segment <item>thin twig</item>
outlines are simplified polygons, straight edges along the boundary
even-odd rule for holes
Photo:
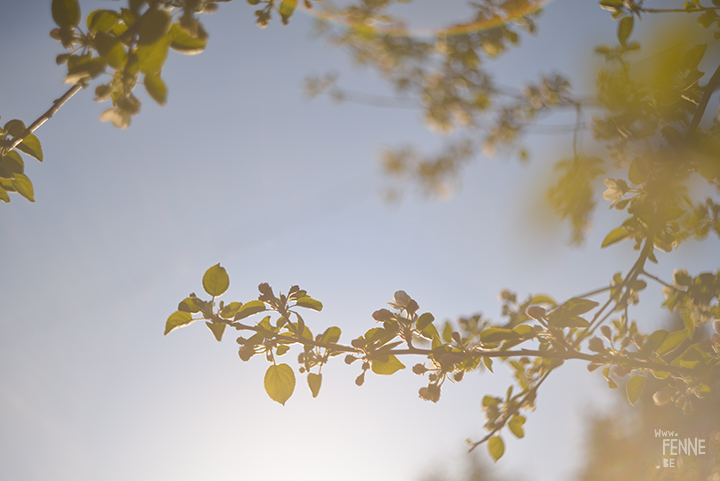
[[[691,140],[703,116],[709,101],[716,88],[720,85],[720,64],[703,90],[703,94],[696,110],[686,132],[685,140]]]
[[[17,137],[15,137],[7,147],[5,151],[8,152],[14,149],[30,134],[31,134],[47,121],[72,97],[84,86],[83,82],[78,82],[71,87],[68,91],[59,98],[53,102],[53,106],[49,109],[29,126]]]

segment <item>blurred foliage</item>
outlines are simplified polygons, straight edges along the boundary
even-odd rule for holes
[[[687,416],[683,422],[694,427],[694,416],[716,420],[716,412],[701,416],[708,405],[716,407],[720,369],[720,271],[694,274],[678,268],[670,281],[648,273],[648,263],[658,263],[659,252],[670,252],[689,239],[705,239],[712,231],[720,236],[720,206],[714,197],[720,188],[720,112],[705,115],[720,85],[717,49],[720,36],[720,0],[679,2],[674,7],[650,8],[644,0],[602,0],[598,3],[617,21],[617,43],[595,48],[606,64],[598,72],[595,99],[574,94],[569,79],[559,74],[547,75],[517,90],[497,84],[486,67],[488,60],[509,52],[523,36],[536,34],[542,0],[479,0],[470,4],[470,19],[417,39],[396,15],[398,7],[412,8],[412,2],[397,0],[357,0],[345,6],[323,1],[319,32],[333,45],[348,50],[356,61],[375,69],[405,99],[420,105],[427,127],[449,138],[442,153],[427,157],[410,148],[385,152],[383,159],[387,174],[417,183],[425,193],[444,195],[452,189],[465,165],[478,154],[513,153],[527,160],[522,136],[548,114],[565,109],[575,114],[571,154],[556,162],[557,181],[546,197],[558,214],[571,222],[574,242],[581,242],[596,202],[596,183],[605,176],[603,199],[627,218],[605,236],[602,248],[630,239],[639,255],[633,265],[593,291],[559,302],[544,293],[520,299],[510,290],[501,291],[502,320],[498,323],[478,315],[440,324],[403,290],[396,291],[389,306],[371,314],[377,325],[344,345],[337,325],[314,335],[301,313],[322,310],[323,304],[295,285],[277,295],[267,283],[260,284],[258,298],[247,302],[218,300],[230,289],[230,275],[218,264],[208,269],[201,280],[205,296],[188,295],[166,321],[165,334],[203,319],[215,340],[221,341],[228,327],[243,332],[236,339],[243,362],[260,355],[269,365],[263,382],[269,398],[284,405],[296,391],[296,370],[279,360],[296,344],[300,349],[297,373],[304,375],[313,398],[321,393],[324,365],[336,356],[360,367],[355,383],[363,386],[367,373],[388,376],[405,369],[407,355],[421,358],[411,370],[428,382],[417,391],[421,399],[438,403],[444,386],[462,381],[469,370],[492,371],[496,362],[508,366],[516,379],[504,393],[482,398],[486,434],[470,447],[484,444],[495,461],[505,453],[504,434],[524,438],[526,414],[533,411],[541,384],[568,359],[587,362],[589,371],[599,370],[612,390],[622,385],[629,404],[673,405]],[[33,185],[25,174],[22,153],[43,161],[41,143],[33,133],[75,94],[105,73],[111,80],[95,85],[95,100],[112,104],[100,118],[126,129],[142,107],[134,89],[141,83],[152,100],[164,106],[169,91],[161,72],[170,50],[191,55],[204,51],[210,37],[198,17],[231,0],[128,0],[125,8],[93,10],[83,22],[79,0],[51,0],[51,14],[57,26],[50,34],[67,51],[57,56],[58,65],[66,65],[69,90],[29,126],[15,118],[0,128],[0,199],[9,203],[12,191],[34,201]],[[678,23],[671,36],[683,41],[654,55],[651,64],[631,61],[643,46],[632,37],[636,21],[652,22],[659,15],[692,16],[699,27],[713,33],[714,42],[700,43]],[[663,307],[681,319],[683,325],[641,334],[630,313],[650,281],[660,288],[665,298]],[[299,8],[314,8],[310,0],[247,0],[255,8],[256,24],[264,28],[276,13],[285,25]],[[353,98],[328,77],[308,81],[308,93]],[[607,158],[586,155],[580,131],[590,128],[595,146],[605,147]],[[719,477],[717,458],[705,466],[687,460],[688,473]],[[616,417],[596,426],[594,449],[601,453]],[[643,408],[642,416],[671,418],[676,412]],[[627,470],[646,469],[629,458]],[[245,319],[261,314],[263,318],[249,325]],[[582,120],[586,111],[594,112],[589,124]],[[647,476],[642,472],[629,472],[622,477]],[[710,324],[716,332],[710,337],[703,325]],[[717,442],[716,423],[708,439]],[[615,474],[626,472],[620,459]]]
[[[322,309],[315,299],[301,302],[307,294],[294,285],[287,293],[275,295],[267,284],[261,284],[258,300],[230,305],[241,306],[235,315],[214,298],[200,301],[193,295],[182,303],[169,319],[166,331],[205,318],[213,326],[226,325],[250,334],[237,338],[244,361],[261,354],[270,364],[264,384],[271,398],[285,404],[296,379],[275,380],[274,370],[293,372],[276,358],[286,353],[290,344],[301,345],[299,374],[305,374],[313,397],[319,395],[323,367],[333,356],[361,366],[355,384],[366,383],[366,374],[391,375],[405,368],[404,356],[421,356],[411,370],[428,381],[417,393],[424,401],[439,402],[443,386],[463,381],[467,372],[493,370],[496,362],[506,364],[516,381],[502,395],[484,395],[485,433],[471,448],[484,444],[495,461],[506,449],[503,432],[522,439],[527,414],[534,410],[540,385],[568,359],[586,361],[589,372],[600,371],[611,390],[621,386],[630,404],[670,405],[687,416],[713,402],[720,378],[720,271],[693,274],[677,269],[671,281],[648,273],[647,263],[658,263],[658,252],[670,252],[689,239],[704,239],[712,231],[720,234],[720,207],[712,197],[699,202],[690,195],[688,181],[702,178],[708,192],[720,190],[720,129],[717,116],[703,120],[712,95],[720,87],[720,66],[708,77],[700,68],[715,45],[681,42],[680,46],[654,54],[653,65],[636,66],[629,59],[633,53],[642,50],[639,42],[631,40],[636,21],[647,20],[649,14],[696,15],[701,28],[714,29],[716,40],[719,36],[718,6],[702,6],[694,1],[669,9],[646,9],[643,1],[603,0],[600,5],[617,20],[617,45],[599,45],[594,51],[606,61],[598,72],[596,100],[573,95],[569,80],[561,75],[543,76],[538,82],[516,91],[496,85],[485,66],[485,60],[506,53],[522,35],[535,33],[540,2],[487,0],[473,3],[474,19],[436,33],[432,38],[414,38],[389,12],[400,1],[363,0],[342,8],[326,5],[326,21],[318,29],[334,45],[347,49],[358,62],[376,69],[404,99],[418,101],[428,127],[444,135],[454,132],[438,156],[425,157],[410,147],[386,152],[383,157],[386,173],[415,183],[427,194],[446,194],[454,186],[464,165],[482,151],[515,151],[527,158],[521,136],[544,115],[564,108],[574,112],[572,156],[556,161],[557,183],[548,191],[547,200],[561,217],[570,220],[574,242],[581,242],[596,202],[598,180],[604,177],[604,198],[612,209],[626,213],[626,220],[609,232],[601,247],[611,246],[628,239],[640,253],[626,271],[616,273],[607,285],[559,303],[546,294],[519,299],[515,292],[501,291],[503,321],[494,322],[479,315],[454,322],[436,323],[432,313],[421,312],[419,304],[404,291],[395,292],[391,305],[372,314],[377,325],[347,344],[340,344],[340,329],[337,326],[314,336],[297,308]],[[682,320],[682,326],[642,334],[630,313],[651,280],[667,299],[662,306]],[[307,86],[310,95],[327,93],[342,100],[356,95],[337,86],[336,78],[310,79]],[[582,129],[591,129],[594,143],[606,147],[607,159],[583,154]],[[242,320],[254,313],[270,312],[257,324],[245,324]],[[720,476],[714,460],[702,469]],[[595,439],[607,431],[602,423],[596,424]],[[194,312],[183,308],[183,303],[197,302]],[[583,112],[594,112],[589,124],[583,121]],[[699,326],[713,323],[713,336]],[[677,28],[685,40],[690,32]],[[642,464],[628,461],[637,470]],[[644,479],[648,473],[632,473]]]

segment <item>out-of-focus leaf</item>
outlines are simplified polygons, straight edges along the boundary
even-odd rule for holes
[[[637,402],[642,392],[644,385],[644,376],[640,375],[636,375],[631,377],[626,386],[627,397],[630,403],[633,405]]]
[[[53,0],[51,5],[52,17],[55,23],[60,27],[74,27],[79,25],[81,15],[80,6],[78,0]]]
[[[160,105],[165,105],[167,100],[167,87],[159,73],[152,73],[144,75],[144,85],[149,95]]]
[[[208,40],[207,36],[202,36],[194,37],[179,24],[175,22],[170,28],[171,40],[170,47],[182,54],[191,55],[198,54],[204,51],[207,45]]]
[[[494,461],[498,461],[502,457],[504,453],[504,443],[501,437],[497,436],[492,436],[488,441],[488,450]]]

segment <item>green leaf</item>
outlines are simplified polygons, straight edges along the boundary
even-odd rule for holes
[[[67,83],[74,84],[82,80],[90,78],[94,78],[104,72],[107,63],[105,58],[99,57],[95,57],[91,58],[87,57],[76,62],[71,66],[69,64],[68,74],[63,82]]]
[[[139,65],[139,69],[141,73],[145,74],[160,73],[167,58],[170,42],[170,35],[166,35],[151,45],[142,45],[137,48],[136,52]]]
[[[292,396],[295,385],[295,376],[291,367],[287,364],[273,365],[267,369],[264,379],[264,386],[267,393],[271,399],[283,405]]]
[[[482,406],[484,407],[495,406],[499,403],[499,399],[492,396],[486,395],[483,398],[482,402]]]
[[[374,373],[380,375],[391,375],[400,370],[405,368],[405,364],[402,364],[395,355],[389,355],[387,361],[375,359],[371,361],[372,365],[371,368]]]
[[[149,73],[144,76],[144,85],[149,95],[159,104],[163,106],[166,104],[167,96],[167,86],[158,73]]]
[[[16,148],[26,154],[31,156],[42,162],[44,159],[42,148],[39,140],[34,134],[30,133],[23,140]]]
[[[600,3],[601,7],[605,7],[618,8],[622,7],[623,3],[624,0],[601,0]]]
[[[179,311],[187,312],[192,313],[197,313],[201,311],[203,304],[201,300],[196,297],[188,297],[180,302],[178,308]]]
[[[434,321],[434,317],[431,313],[427,312],[425,313],[424,313],[417,319],[416,324],[418,330],[422,331],[429,325]]]
[[[218,342],[221,342],[223,334],[227,325],[224,323],[218,323],[206,322],[206,324]]]
[[[24,122],[18,119],[14,119],[7,122],[4,127],[4,130],[14,138],[20,136],[26,129]]]
[[[635,157],[630,164],[628,171],[628,180],[632,183],[636,185],[641,185],[646,181],[648,172],[648,168],[646,160],[640,157]]]
[[[626,46],[626,42],[630,35],[633,29],[634,23],[634,17],[630,16],[631,17],[625,17],[621,19],[618,28],[618,34],[617,34],[620,44],[624,47]]]
[[[442,338],[444,342],[450,342],[452,339],[452,331],[453,333],[452,327],[450,323],[446,321],[443,330],[442,334]]]
[[[218,264],[216,264],[207,270],[203,277],[202,282],[204,290],[210,295],[215,297],[220,296],[227,291],[229,284],[229,277],[225,269]]]
[[[321,339],[321,342],[326,343],[337,343],[341,335],[341,328],[333,326],[328,328],[324,333]]]
[[[81,15],[80,6],[78,0],[53,0],[51,5],[52,17],[55,23],[60,27],[74,27],[79,25]]]
[[[12,185],[15,189],[20,194],[31,202],[35,202],[34,197],[34,191],[33,186],[30,180],[26,175],[19,173],[15,173],[14,177],[11,181]]]
[[[601,245],[601,249],[619,242],[623,240],[629,236],[629,232],[622,227],[619,227],[614,229],[606,236]]]
[[[516,339],[520,337],[518,333],[510,329],[498,328],[492,327],[481,331],[480,336],[482,342],[489,343],[495,343],[511,339]]]
[[[118,19],[118,15],[116,12],[109,10],[94,10],[87,18],[87,22],[88,30],[98,32],[109,32],[116,24]]]
[[[488,444],[488,449],[490,454],[495,462],[499,460],[503,456],[504,452],[504,444],[502,440],[499,436],[494,436],[489,439]]]
[[[308,373],[307,380],[310,390],[314,399],[318,396],[322,381],[322,374]]]
[[[527,337],[529,338],[534,337],[535,333],[535,331],[532,326],[526,324],[522,324],[513,328],[513,331],[523,337]]]
[[[296,301],[296,306],[312,309],[316,311],[321,311],[323,307],[322,303],[310,297],[306,296]]]
[[[200,53],[206,48],[208,39],[207,36],[199,37],[194,37],[179,24],[176,23],[171,26],[170,32],[172,40],[171,39],[170,47],[180,53],[188,55],[192,55]]]
[[[104,32],[97,32],[95,36],[95,47],[99,55],[105,58],[110,66],[116,69],[122,69],[127,61],[128,55],[124,45],[122,43],[118,37]]]
[[[167,34],[170,27],[171,18],[169,13],[163,9],[149,9],[139,18],[138,39],[138,45],[143,46],[152,45],[159,41],[164,36]]]
[[[565,302],[564,307],[570,315],[580,315],[590,311],[599,305],[598,302],[582,298],[572,298]]]
[[[556,322],[551,322],[555,327],[564,328],[584,328],[589,327],[590,323],[585,319],[579,316],[566,316],[558,319]]]
[[[239,320],[250,316],[266,310],[266,307],[263,301],[257,300],[244,303],[235,316],[234,320]]]
[[[637,402],[643,390],[644,384],[644,376],[640,375],[636,375],[631,377],[626,386],[626,391],[629,402],[633,405]]]
[[[4,189],[7,192],[16,192],[16,189],[13,187],[11,179],[4,179],[0,177],[0,187]]]
[[[685,70],[694,70],[697,68],[705,53],[707,48],[707,44],[701,44],[695,46],[687,51],[683,56],[680,67]]]
[[[16,151],[11,151],[6,154],[0,159],[0,171],[4,171],[11,174],[11,177],[5,177],[8,178],[12,178],[13,173],[24,173],[24,162],[22,158]],[[2,177],[1,173],[0,177]]]
[[[430,340],[434,343],[436,339],[440,343],[441,343],[439,334],[434,324],[430,324],[424,328],[421,332],[424,337]],[[433,346],[433,348],[435,347],[437,346]]]
[[[684,328],[684,330],[672,332],[667,335],[660,346],[655,351],[658,355],[662,355],[673,350],[679,346],[688,336],[688,330]]]
[[[520,415],[514,415],[507,424],[512,433],[518,438],[524,438],[524,431],[523,426],[526,420],[524,416]]]
[[[5,201],[3,202],[9,203],[11,199],[10,198],[9,194],[7,192],[4,188],[0,187],[0,200]]]
[[[227,304],[222,307],[220,315],[224,318],[229,319],[234,317],[242,306],[242,303],[238,302],[232,302]]]
[[[530,302],[531,305],[542,304],[548,304],[552,306],[553,308],[557,306],[557,303],[550,296],[539,294],[541,295],[537,295],[533,296]]]
[[[650,334],[643,344],[641,348],[641,352],[646,353],[651,352],[660,347],[668,335],[667,331],[663,329],[659,329]]]
[[[297,0],[283,0],[279,7],[279,12],[281,16],[283,24],[287,24],[289,18],[291,17],[295,10],[297,5]]]
[[[166,335],[171,332],[178,328],[185,326],[195,321],[190,313],[181,311],[176,311],[168,317],[166,323],[165,330],[164,334]]]

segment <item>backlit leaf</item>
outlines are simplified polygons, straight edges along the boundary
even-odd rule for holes
[[[30,133],[23,140],[16,148],[26,154],[31,156],[42,162],[44,158],[42,148],[39,140],[34,134]]]
[[[165,105],[167,98],[167,86],[158,73],[149,73],[144,76],[144,85],[149,95],[160,105]]]
[[[634,22],[634,18],[632,16],[621,18],[618,28],[618,39],[620,43],[623,47],[626,46],[626,42],[630,35],[633,29]]]
[[[95,10],[87,18],[87,25],[89,30],[97,32],[109,32],[116,24],[118,19],[118,15],[116,12],[109,10]]]
[[[227,325],[224,323],[218,323],[206,322],[206,324],[218,342],[221,342],[223,334]]]
[[[324,333],[321,339],[321,342],[326,343],[337,343],[341,335],[341,328],[333,326],[328,328]]]
[[[221,317],[228,319],[233,318],[237,313],[242,306],[242,303],[238,302],[231,302],[231,303],[224,305],[220,312]]]
[[[314,399],[318,396],[322,381],[322,374],[309,373],[307,377],[307,381],[313,397]]]
[[[375,374],[384,375],[389,375],[393,374],[399,370],[404,369],[405,365],[401,363],[395,355],[387,355],[387,361],[383,360],[376,359],[371,361],[372,363],[371,369]]]
[[[526,420],[524,416],[518,415],[514,415],[508,423],[508,427],[515,436],[519,438],[524,438],[524,431],[523,426]]]
[[[210,295],[216,297],[225,293],[229,286],[229,277],[225,269],[218,264],[216,264],[207,270],[203,277],[202,282],[204,290]]]
[[[631,377],[627,384],[626,389],[629,402],[633,405],[637,402],[642,392],[644,385],[644,376],[640,375],[636,375]]]
[[[302,307],[312,309],[317,311],[321,311],[323,307],[322,303],[310,297],[306,296],[296,301],[296,305]]]
[[[255,300],[246,303],[240,308],[235,316],[234,320],[239,320],[248,317],[257,313],[265,311],[266,309],[265,303],[259,300]]]
[[[418,330],[422,331],[429,325],[434,321],[434,317],[431,313],[427,312],[425,313],[424,313],[420,316],[419,317],[416,322],[417,328]]]
[[[69,65],[68,74],[63,82],[74,84],[83,79],[94,78],[104,72],[107,63],[105,58],[99,57],[95,57],[93,58],[85,58],[78,61],[71,66]]]
[[[179,311],[187,312],[192,313],[197,313],[201,311],[202,305],[202,301],[196,297],[188,297],[180,302],[178,308]]]
[[[170,47],[182,54],[191,55],[201,53],[206,47],[208,39],[207,36],[201,37],[194,37],[177,23],[175,23],[170,28],[171,40]]]
[[[271,399],[283,405],[292,396],[295,385],[295,376],[291,367],[286,364],[277,365],[273,364],[267,369],[264,379],[264,386],[267,393]]]
[[[162,37],[166,35],[170,27],[170,22],[171,18],[169,13],[162,9],[149,9],[139,18],[138,39],[138,45],[145,46],[154,44],[159,41]]]
[[[623,240],[629,236],[629,232],[622,227],[618,227],[613,230],[606,236],[601,245],[601,249],[602,248],[612,245]]]
[[[116,69],[121,69],[124,67],[128,57],[125,47],[118,37],[104,32],[97,32],[95,38],[95,46],[99,55],[105,58],[110,66]]]
[[[498,461],[502,457],[504,453],[504,443],[499,436],[494,436],[489,439],[488,444],[488,450],[494,461]]]
[[[52,17],[56,24],[60,27],[74,27],[79,24],[81,15],[80,6],[78,0],[53,0],[51,5]]]
[[[671,351],[679,346],[688,336],[688,330],[684,329],[679,331],[672,332],[667,335],[660,346],[656,350],[657,355],[662,355],[666,353]]]
[[[167,58],[170,42],[170,35],[166,35],[151,45],[142,45],[138,47],[136,52],[139,65],[139,70],[144,74],[160,73]]]
[[[190,313],[181,311],[176,311],[168,317],[166,323],[165,330],[164,334],[166,335],[176,329],[187,325],[195,321]]]
[[[19,173],[15,173],[14,177],[11,181],[12,185],[15,189],[20,194],[31,202],[35,202],[34,197],[34,191],[33,186],[30,180],[26,175]]]
[[[552,306],[552,307],[556,307],[557,305],[555,301],[549,296],[540,294],[541,295],[537,295],[533,296],[530,302],[531,305],[542,304],[548,304]]]

